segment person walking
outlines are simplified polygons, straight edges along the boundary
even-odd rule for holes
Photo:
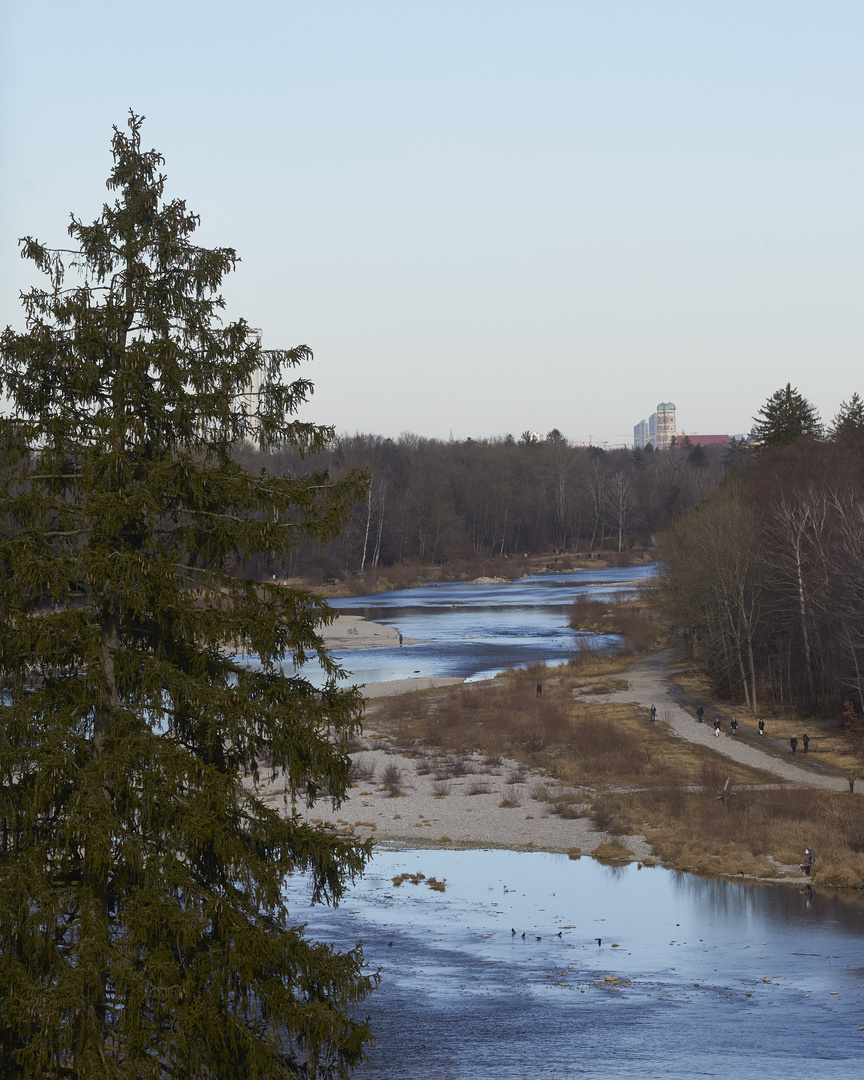
[[[721,721],[718,717],[714,722],[714,733],[715,737],[720,737],[721,731]]]
[[[758,726],[758,732],[760,736],[764,736],[764,730],[765,726],[764,719],[759,719]]]
[[[651,723],[656,723],[656,706],[652,703],[650,710],[650,719]]]
[[[738,723],[736,719],[733,717],[730,724],[732,736],[735,736],[737,732]]]
[[[807,753],[809,749],[809,745],[810,741],[809,736],[807,733],[802,734],[803,752]]]
[[[542,696],[542,684],[538,683],[536,686],[536,697],[539,697],[538,698]]]
[[[797,745],[798,747],[798,742],[797,738],[793,735],[790,740],[791,751],[793,755],[796,753]]]
[[[697,722],[701,724],[703,721],[704,710],[701,704],[697,708],[696,712],[697,718]]]

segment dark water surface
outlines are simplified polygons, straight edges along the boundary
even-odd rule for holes
[[[379,1040],[357,1078],[477,1080],[561,1080],[568,1077],[689,1077],[784,1078],[799,1072],[825,1078],[864,1076],[864,908],[827,893],[698,878],[657,868],[607,868],[593,861],[539,853],[424,851],[377,852],[368,872],[338,909],[306,908],[303,879],[289,881],[294,917],[308,921],[310,935],[351,947],[361,939],[371,968],[381,968],[382,986],[365,1005]],[[394,888],[391,878],[405,871],[447,880],[444,894],[408,882]],[[619,983],[606,984],[605,975],[618,975]]]
[[[608,650],[619,640],[613,635],[575,634],[568,626],[568,608],[578,596],[604,600],[622,599],[637,592],[637,582],[654,574],[654,565],[540,574],[510,582],[482,584],[466,583],[443,583],[363,597],[341,598],[330,603],[341,612],[394,626],[412,643],[399,647],[333,651],[358,684],[427,676],[453,676],[478,679],[490,677],[512,667],[568,659],[580,640]]]

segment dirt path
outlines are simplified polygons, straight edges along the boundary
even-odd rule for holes
[[[694,704],[683,705],[684,696],[670,680],[669,664],[673,657],[670,652],[657,652],[637,661],[623,674],[629,684],[626,690],[616,691],[603,697],[604,702],[634,703],[646,709],[656,706],[658,720],[667,723],[677,736],[693,743],[701,744],[740,763],[769,772],[785,782],[799,787],[848,792],[848,781],[831,767],[814,761],[812,765],[801,754],[793,760],[790,751],[776,740],[765,740],[777,753],[767,752],[752,743],[759,738],[755,723],[739,721],[738,736],[731,737],[726,723],[719,738],[715,736],[713,726],[707,714],[703,723],[697,723]],[[783,760],[783,752],[790,760]]]

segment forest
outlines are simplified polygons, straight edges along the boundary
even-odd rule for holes
[[[397,440],[371,435],[336,436],[324,452],[303,463],[296,454],[268,455],[246,447],[244,465],[253,471],[261,467],[294,473],[315,468],[337,479],[359,470],[369,478],[365,499],[356,505],[339,538],[323,549],[306,546],[293,552],[288,566],[252,568],[265,572],[274,570],[316,581],[373,575],[378,568],[407,563],[457,567],[460,562],[504,567],[505,560],[546,553],[609,553],[623,558],[632,547],[648,547],[685,510],[711,494],[745,449],[683,445],[664,452],[571,446],[556,430],[542,440],[503,438],[446,442],[403,433]]]
[[[864,708],[864,402],[854,393],[826,429],[809,401],[788,384],[771,396],[757,414],[751,442],[706,447],[683,440],[665,451],[573,447],[556,429],[538,441],[529,437],[445,442],[405,433],[396,440],[372,435],[334,436],[325,449],[304,463],[296,454],[263,454],[247,445],[242,451],[247,469],[295,472],[321,469],[337,479],[360,471],[369,482],[340,536],[325,547],[304,546],[291,552],[289,565],[253,567],[261,574],[280,572],[314,581],[347,579],[364,590],[382,567],[444,565],[453,578],[481,571],[510,576],[525,555],[579,555],[626,561],[634,548],[651,549],[663,565],[657,612],[671,642],[704,667],[717,691],[756,713],[767,703],[797,711],[846,711],[848,725],[857,731]]]
[[[717,689],[758,713],[763,701],[799,712],[845,710],[849,727],[858,730],[864,682],[864,432],[836,441],[803,439],[755,455],[746,468],[737,470],[708,498],[680,517],[664,537],[662,607],[674,637],[687,653],[704,665]]]

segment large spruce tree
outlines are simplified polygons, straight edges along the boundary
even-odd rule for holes
[[[830,428],[830,434],[832,439],[839,441],[849,438],[864,431],[864,403],[858,393],[854,392],[848,402],[843,400]]]
[[[237,261],[233,250],[196,248],[190,239],[199,221],[180,200],[164,201],[161,155],[141,150],[141,118],[130,113],[128,132],[115,129],[109,186],[117,195],[92,224],[70,220],[71,251],[52,251],[28,236],[21,250],[47,277],[46,287],[23,294],[27,330],[3,332],[0,383],[10,403],[0,425],[0,1071],[3,1078],[256,1078],[347,1075],[370,1035],[352,1011],[374,985],[359,950],[343,953],[303,937],[302,914],[286,911],[282,885],[288,873],[308,871],[315,899],[337,900],[347,880],[363,868],[367,847],[304,824],[290,811],[293,801],[343,797],[350,779],[346,740],[358,725],[358,694],[342,688],[316,629],[329,612],[315,596],[242,575],[248,559],[334,536],[363,487],[356,476],[337,484],[314,470],[303,476],[251,475],[237,464],[235,450],[244,439],[314,451],[333,433],[295,420],[311,385],[283,377],[310,354],[306,347],[264,353],[244,322],[221,323],[219,284]],[[284,812],[255,796],[259,768],[284,776]],[[315,656],[328,674],[324,689],[314,689],[298,665]],[[262,372],[261,394],[247,392],[257,370]],[[242,663],[242,653],[258,654],[260,666]]]
[[[814,439],[822,438],[823,430],[819,416],[814,406],[788,383],[784,388],[780,389],[770,396],[754,420],[757,439],[766,449],[790,444],[802,436]]]

